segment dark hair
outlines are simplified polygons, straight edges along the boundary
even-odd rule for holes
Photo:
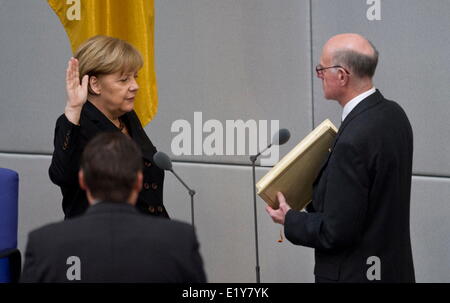
[[[360,53],[352,50],[348,50],[344,49],[335,51],[333,55],[333,65],[342,65],[347,68],[357,76],[357,77],[362,78],[368,77],[371,78],[374,76],[378,61],[379,54],[377,50],[373,44],[369,41],[370,44],[374,50],[374,54],[371,56]]]
[[[137,173],[142,170],[142,154],[140,149],[134,141],[125,135],[119,132],[106,132],[98,135],[89,142],[83,152],[81,162],[81,169],[84,174],[84,180],[92,195],[96,199],[112,202],[126,202],[130,195],[137,178]]]

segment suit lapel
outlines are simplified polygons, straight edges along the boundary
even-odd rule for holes
[[[135,142],[140,146],[143,154],[143,157],[151,161],[153,158],[153,154],[156,153],[156,149],[151,142],[147,136],[142,126],[138,117],[134,111],[124,114],[124,120],[128,127],[130,131],[130,135]]]
[[[117,127],[98,109],[94,106],[91,102],[87,101],[84,107],[86,118],[96,125],[97,128],[102,131],[118,131]]]
[[[360,102],[348,115],[344,120],[341,125],[335,138],[330,149],[330,151],[326,159],[322,165],[316,178],[313,184],[316,184],[319,180],[324,170],[327,165],[333,151],[337,142],[338,142],[339,138],[345,129],[348,125],[355,117],[376,105],[384,99],[384,98],[377,88],[375,93],[372,94]]]
[[[336,139],[333,146],[333,149],[340,136],[348,125],[355,117],[376,105],[384,98],[378,89],[374,93],[363,100],[352,110],[344,120],[341,125],[338,132]]]
[[[124,122],[127,126],[132,140],[136,142],[139,147],[140,145],[143,155],[143,157],[151,161],[156,150],[156,149],[146,135],[135,112],[131,111],[132,112],[127,113],[122,116]],[[112,131],[120,131],[101,111],[94,106],[91,102],[87,101],[83,109],[86,119],[90,121],[94,125],[95,129],[87,131],[90,136],[94,136],[99,132]]]

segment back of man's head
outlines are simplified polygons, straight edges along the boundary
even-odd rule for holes
[[[139,147],[127,136],[119,132],[108,132],[100,134],[91,140],[86,146],[81,159],[81,170],[83,175],[84,183],[91,196],[96,200],[112,202],[127,202],[138,178],[138,174],[142,171],[142,154]]]
[[[373,78],[378,62],[379,52],[372,43],[361,35],[349,33],[350,34],[340,34],[333,37],[327,42],[332,48],[332,61],[333,65],[340,65],[350,70],[353,75],[360,79],[369,79]]]
[[[351,72],[359,78],[367,78],[371,79],[374,76],[378,61],[378,52],[373,45],[374,52],[370,55],[365,54],[352,50],[344,49],[336,51],[333,56],[333,65],[340,65],[348,67]]]

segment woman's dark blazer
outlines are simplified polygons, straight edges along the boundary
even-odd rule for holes
[[[100,132],[115,131],[120,131],[106,116],[91,103],[87,101],[82,109],[79,126],[75,125],[68,120],[64,114],[59,117],[56,123],[54,139],[54,150],[51,164],[49,168],[49,174],[51,181],[60,187],[63,195],[63,209],[66,219],[80,215],[85,212],[88,207],[88,201],[85,193],[80,187],[78,181],[78,173],[80,166],[81,155],[88,141]],[[143,158],[143,186],[138,198],[136,208],[144,213],[157,216],[169,217],[163,204],[163,191],[164,171],[158,168],[153,161],[153,156],[157,150],[146,134],[135,112],[131,111],[121,117],[126,125],[131,137],[142,150]]]

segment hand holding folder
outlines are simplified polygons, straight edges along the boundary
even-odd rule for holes
[[[256,186],[258,190],[257,194],[273,209],[278,209],[277,193],[282,192],[290,207],[296,210],[302,210],[312,199],[312,185],[317,176],[322,165],[331,151],[332,145],[337,134],[337,129],[330,120],[326,119],[302,140],[263,177],[258,182]]]
[[[284,196],[281,192],[277,192],[277,199],[279,203],[279,207],[278,209],[274,209],[267,205],[265,209],[266,209],[266,211],[270,216],[274,222],[280,224],[284,225],[284,222],[286,214],[291,208],[287,203],[287,202]],[[280,231],[280,240],[277,242],[282,242],[283,240],[282,231]]]

